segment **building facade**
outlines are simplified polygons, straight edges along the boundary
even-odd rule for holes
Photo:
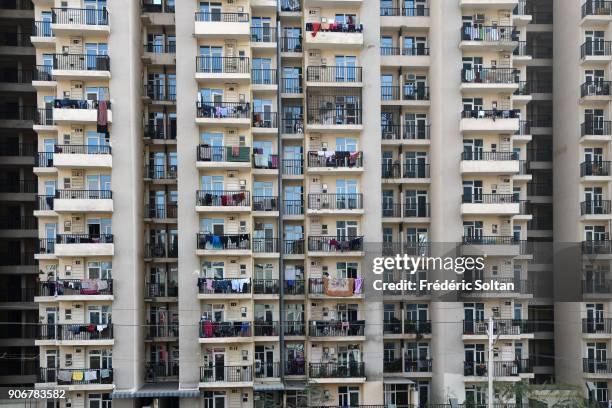
[[[174,1],[34,0],[34,28],[29,38],[35,49],[35,113],[37,194],[34,213],[38,223],[37,345],[39,364],[35,386],[64,388],[69,399],[47,402],[56,407],[164,406],[223,407],[379,406],[414,407],[487,404],[487,374],[501,384],[545,382],[553,377],[552,300],[535,292],[536,273],[552,271],[552,261],[538,255],[538,248],[552,241],[552,76],[553,0],[418,0],[404,1],[320,0]],[[480,294],[464,292],[450,301],[437,301],[433,293],[386,293],[379,297],[366,297],[370,268],[368,253],[426,255],[443,252],[457,256],[487,254],[485,270],[466,272],[466,280],[493,279],[514,285],[510,291]],[[495,403],[510,405],[523,402],[520,395],[494,393]],[[488,356],[487,321],[492,317],[496,336],[495,351]],[[583,82],[604,84],[599,70]],[[385,271],[388,280],[403,278],[396,270]],[[585,21],[598,26],[608,22],[603,17]],[[594,98],[592,103],[600,107],[605,98]]]

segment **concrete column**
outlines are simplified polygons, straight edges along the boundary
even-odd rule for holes
[[[108,46],[111,65],[111,77],[109,84],[113,115],[111,134],[113,165],[111,177],[114,207],[112,221],[115,249],[113,260],[114,295],[113,316],[115,345],[113,351],[114,382],[117,390],[136,390],[142,385],[144,378],[143,317],[144,313],[143,236],[143,208],[142,185],[143,170],[142,153],[142,112],[140,104],[141,90],[141,70],[140,5],[136,2],[125,3],[119,0],[110,0],[108,5],[111,30]]]

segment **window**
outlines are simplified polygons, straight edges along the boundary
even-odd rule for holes
[[[339,405],[344,407],[351,406],[355,406],[360,404],[359,399],[359,386],[342,386],[338,388],[338,393]]]
[[[223,279],[224,275],[224,261],[206,261],[202,263],[202,274],[204,278]]]
[[[89,404],[89,408],[112,408],[112,402],[110,393],[106,393],[102,394],[89,394],[88,398]]]

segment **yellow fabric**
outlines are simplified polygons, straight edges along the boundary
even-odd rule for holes
[[[74,373],[73,371],[72,379],[75,381],[82,381],[84,376],[82,371],[75,371]]]

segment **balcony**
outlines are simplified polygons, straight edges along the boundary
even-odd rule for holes
[[[492,50],[511,52],[517,47],[519,38],[518,32],[511,26],[480,26],[476,27],[470,26],[465,26],[460,29],[461,33],[461,37],[460,48],[466,51],[481,51],[488,48]]]
[[[112,168],[111,146],[107,145],[55,145],[51,158],[48,153],[40,153],[47,156],[42,159],[39,155],[38,166],[45,167],[88,168]]]
[[[349,256],[363,256],[364,245],[363,240],[363,236],[346,237],[336,236],[308,236],[308,250],[311,256],[340,256],[344,257]]]
[[[499,215],[510,216],[519,214],[519,201],[517,195],[513,194],[489,194],[475,193],[477,194],[466,195],[462,195],[462,202],[461,211],[463,215]]]
[[[233,342],[250,342],[252,335],[252,326],[250,321],[230,321],[214,322],[206,320],[201,320],[199,326],[199,335],[201,343],[216,342],[220,343]]]
[[[56,190],[54,202],[54,211],[69,213],[73,212],[80,213],[108,213],[113,212],[113,207],[112,192],[109,190],[86,190],[70,189],[68,190]]]
[[[278,295],[280,292],[279,279],[253,279],[253,294],[262,295]]]
[[[425,125],[405,123],[403,125],[395,124],[381,124],[381,137],[384,144],[405,144],[402,142],[406,141],[406,144],[429,144],[430,134],[430,125]]]
[[[477,235],[475,236],[463,236],[463,255],[480,255],[485,254],[489,256],[518,256],[520,252],[520,241],[511,236],[494,235],[492,236]]]
[[[580,48],[581,58],[584,62],[597,63],[602,64],[606,64],[610,60],[610,56],[612,56],[612,41],[596,40],[594,41],[587,41],[582,44]]]
[[[163,104],[168,105],[173,105],[176,101],[176,85],[168,85],[156,83],[149,83],[144,85],[143,92],[143,98],[146,103]]]
[[[60,279],[52,281],[44,281],[38,282],[36,297],[50,297],[61,296],[63,300],[112,300],[113,290],[113,279]]]
[[[399,163],[382,163],[382,176],[383,182],[398,183],[411,183],[426,184],[430,182],[429,164],[421,163],[404,163],[403,165]]]
[[[612,121],[592,120],[581,123],[581,136],[582,141],[603,141],[612,140]]]
[[[253,212],[257,212],[256,216],[278,216],[279,206],[279,201],[277,197],[273,196],[253,196],[253,206],[252,208]]]
[[[329,102],[316,109],[308,109],[307,115],[307,126],[309,131],[316,132],[357,132],[362,130],[362,110],[357,108],[347,107],[343,105],[338,105],[334,108],[333,103]]]
[[[612,1],[596,0],[586,0],[581,7],[581,14],[583,23],[609,23],[612,19]]]
[[[157,204],[145,205],[144,212],[144,216],[145,220],[150,220],[156,222],[176,222],[178,211],[177,204],[170,202],[166,204]]]
[[[211,56],[198,56],[196,59],[196,71],[195,76],[196,80],[210,82],[217,82],[221,83],[229,81],[240,83],[247,83],[251,80],[250,61],[248,57],[233,57]]]
[[[246,39],[250,37],[250,18],[248,13],[238,12],[225,12],[214,11],[210,12],[199,12],[195,13],[195,32],[196,37],[205,38],[215,38],[226,39],[231,38],[242,39]]]
[[[62,35],[70,35],[74,36],[81,35],[107,35],[110,31],[107,8],[97,9],[89,8],[85,9],[77,8],[52,8],[52,20],[51,27],[54,33]]]
[[[239,278],[235,279],[217,278],[198,278],[198,291],[199,295],[205,295],[200,298],[213,298],[217,297],[222,298],[231,298],[250,297],[252,290],[251,278]]]
[[[236,170],[243,169],[249,169],[251,166],[251,149],[246,146],[219,146],[199,145],[197,148],[197,160],[196,167],[201,168],[228,169]]]
[[[527,183],[527,192],[528,196],[552,196],[553,194],[552,181],[548,182],[531,182]]]
[[[421,4],[420,3],[415,7],[380,7],[380,24],[381,28],[399,28],[404,27],[425,28],[429,26],[430,22],[430,10],[427,6],[427,3]]]
[[[223,234],[197,233],[197,255],[223,255],[232,256],[251,255],[251,239],[249,234]]]
[[[363,170],[363,152],[359,151],[355,152],[326,150],[322,150],[320,151],[309,151],[307,163],[308,166],[307,171],[314,174],[323,174],[328,173],[332,174],[362,172]]]
[[[305,295],[306,291],[306,285],[304,280],[295,279],[297,280],[284,280],[284,294],[291,296],[301,296]],[[300,330],[300,335],[304,335],[304,326]],[[293,325],[297,325],[298,323],[294,321]],[[305,324],[301,323],[302,326]],[[284,324],[288,324],[287,322]]]
[[[484,362],[465,361],[463,366],[464,368],[464,375],[472,377],[482,377],[485,381],[488,374],[488,370],[493,370],[493,375],[496,377],[519,377],[520,374],[530,374],[533,372],[531,360],[527,359],[521,360],[496,361],[490,362],[482,361]]]
[[[363,214],[363,194],[359,193],[344,193],[336,194],[323,193],[319,194],[308,194],[308,214]]]
[[[251,69],[251,83],[254,91],[276,91],[278,88],[277,73],[277,69],[263,69]]]
[[[250,212],[251,208],[250,191],[234,190],[198,190],[196,193],[196,211],[201,212]]]
[[[280,362],[261,362],[257,361],[254,368],[255,374],[255,378],[270,379],[276,379],[280,378]]]
[[[31,33],[23,32],[12,32],[7,30],[3,32],[3,34],[0,38],[0,47],[19,47],[19,49],[13,49],[8,52],[11,54],[34,55],[34,48],[32,48],[31,37]]]
[[[220,366],[210,365],[208,366],[200,367],[200,387],[218,387],[220,383],[229,383],[234,387],[249,386],[253,380],[252,375],[252,369],[251,365],[235,366]]]
[[[251,131],[255,134],[260,134],[275,135],[278,131],[278,116],[277,112],[271,112],[268,111],[264,112],[252,112],[252,126]],[[277,155],[275,159],[278,159]]]
[[[284,36],[281,39],[281,53],[286,56],[293,55],[297,56],[301,54],[303,50],[302,47],[302,37]]]
[[[310,320],[308,334],[311,337],[350,337],[352,338],[346,340],[354,340],[352,337],[365,337],[365,321],[361,320],[352,322],[344,321],[340,321]]]
[[[287,178],[296,178],[301,179],[304,173],[304,159],[283,159],[281,163],[282,175]]]
[[[107,55],[69,54],[53,54],[53,74],[56,78],[60,79],[110,79],[110,57]]]
[[[494,11],[498,11],[500,9],[511,10],[515,8],[519,4],[519,0],[460,0],[461,7],[469,8],[486,9],[490,9]]]
[[[305,254],[305,243],[304,239],[290,239],[288,240],[283,240],[282,245],[283,245],[282,249],[286,259],[296,258],[299,259],[303,259],[303,255]]]
[[[178,295],[178,286],[174,283],[157,283],[145,282],[145,297],[150,299],[155,298],[176,298]]]
[[[152,143],[157,144],[164,143],[164,141],[170,141],[167,143],[172,143],[172,141],[176,141],[177,132],[176,127],[171,125],[165,126],[154,122],[150,122],[144,125],[144,132],[143,136],[146,143]]]
[[[601,375],[604,379],[608,375],[612,373],[612,359],[597,359],[583,358],[583,373],[593,374],[598,376]]]
[[[254,257],[263,258],[278,258],[280,253],[280,244],[278,238],[252,238],[252,249]],[[257,235],[263,235],[265,232],[255,231],[255,233],[260,233]]]
[[[154,182],[158,184],[175,184],[177,177],[177,165],[151,165],[153,164],[144,166],[143,179],[145,180]]]
[[[603,178],[607,179],[611,176],[610,169],[610,161],[589,161],[587,162],[582,162],[580,165],[580,177],[584,180],[600,180]]]
[[[333,49],[337,48],[344,49],[360,49],[363,45],[363,25],[355,23],[349,24],[333,23],[306,23],[305,30],[305,43],[309,48],[320,49]]]
[[[608,318],[582,318],[582,334],[601,334],[603,335],[612,334],[612,319]],[[609,286],[607,281],[605,286],[608,294],[609,292]],[[599,291],[596,293],[603,293],[603,291]]]
[[[251,126],[251,121],[250,106],[248,102],[197,102],[196,105],[197,113],[196,120],[196,124],[221,125],[247,127]]]
[[[514,92],[519,88],[520,70],[509,68],[495,68],[462,69],[461,74],[461,90],[464,92],[473,92],[477,93],[486,92]]]
[[[612,81],[604,81],[598,80],[594,82],[586,82],[580,85],[580,90],[581,98],[591,101],[609,101],[611,93],[610,94],[610,89]]]
[[[64,98],[55,100],[52,114],[53,122],[60,124],[82,123],[95,124],[98,122],[98,117],[103,109],[106,113],[106,121],[111,124],[113,119],[110,101],[82,100]]]
[[[64,256],[69,257],[109,256],[114,256],[113,234],[61,234],[56,236],[55,253],[58,257]]]
[[[83,389],[87,389],[92,385],[106,385],[100,389],[107,389],[112,390],[113,384],[113,369],[89,369],[85,368],[77,369],[50,368],[46,367],[40,367],[36,382],[45,384],[52,383],[59,385],[78,386],[84,385]]]
[[[606,237],[601,239],[591,240],[582,241],[581,245],[582,255],[608,255],[612,254],[612,242]]]
[[[168,244],[161,242],[154,243],[154,242],[145,244],[144,258],[148,260],[154,260],[157,262],[166,262],[169,260],[163,260],[168,258],[173,259],[178,258],[178,241],[174,237],[172,242]]]
[[[472,110],[465,110],[462,112],[461,127],[461,132],[480,133],[496,133],[515,134],[519,129],[520,111],[516,109],[508,110],[499,110],[495,109],[491,110],[474,109]]]
[[[383,201],[382,206],[382,217],[386,219],[385,222],[393,221],[392,219],[396,219],[397,222],[413,222],[417,223],[424,222],[428,222],[431,215],[429,203],[416,202],[408,201],[404,203],[396,203],[388,201]]]
[[[93,345],[113,345],[113,328],[112,324],[78,323],[76,324],[40,324],[38,327],[39,331],[37,337],[37,343],[50,345],[54,344],[63,345],[86,345],[91,343]]]
[[[167,381],[175,381],[178,379],[179,369],[179,361],[162,362],[145,362],[145,383],[157,383]]]
[[[362,86],[362,67],[352,66],[307,66],[306,76],[307,86]]]
[[[331,297],[343,297],[360,296],[363,292],[363,278],[360,277],[356,278],[309,278],[308,283],[308,291],[309,295],[318,297],[322,296]]]
[[[580,203],[580,213],[583,218],[589,220],[606,220],[610,219],[610,214],[612,214],[611,205],[612,201],[608,200],[596,199],[598,200],[584,201]]]
[[[174,13],[175,9],[174,2],[169,0],[165,1],[144,0],[142,4],[142,13]]]
[[[153,41],[144,44],[142,58],[143,63],[147,65],[159,66],[176,65],[176,41],[169,41],[165,43],[162,41]]]
[[[298,200],[283,200],[283,206],[284,210],[283,212],[285,217],[293,217],[298,219],[302,219],[304,214],[304,205],[302,199]]]
[[[494,319],[493,325],[494,335],[501,336],[520,336],[526,334],[534,334],[533,325],[528,320],[506,319]],[[488,336],[488,320],[463,320],[463,336]]]
[[[259,27],[255,26],[251,28],[251,34],[250,39],[251,47],[255,49],[269,49],[276,50],[277,42],[276,28],[274,26],[270,27]]]
[[[399,105],[427,105],[429,100],[429,87],[425,86],[421,83],[417,84],[408,84],[400,86],[381,85],[381,104],[394,106]]]
[[[461,174],[515,174],[519,173],[519,165],[518,154],[514,152],[493,151],[489,152],[479,151],[464,151],[461,155]]]
[[[253,332],[255,337],[278,337],[280,333],[279,327],[279,322],[275,321],[257,321],[257,320],[253,322]],[[256,339],[256,341],[261,340],[273,340],[271,339]]]
[[[281,98],[293,98],[298,99],[303,97],[304,88],[303,87],[302,77],[301,75],[297,77],[293,77],[281,78]]]
[[[384,373],[432,373],[432,359],[410,359],[406,357],[403,359],[401,358],[389,361],[384,361],[383,368]]]
[[[344,379],[344,382],[351,382],[351,379],[358,379],[365,380],[364,362],[352,362],[338,363],[333,362],[329,363],[309,363],[309,377],[312,382],[327,382],[317,380],[330,379],[336,379],[332,382],[338,381],[338,379]]]

